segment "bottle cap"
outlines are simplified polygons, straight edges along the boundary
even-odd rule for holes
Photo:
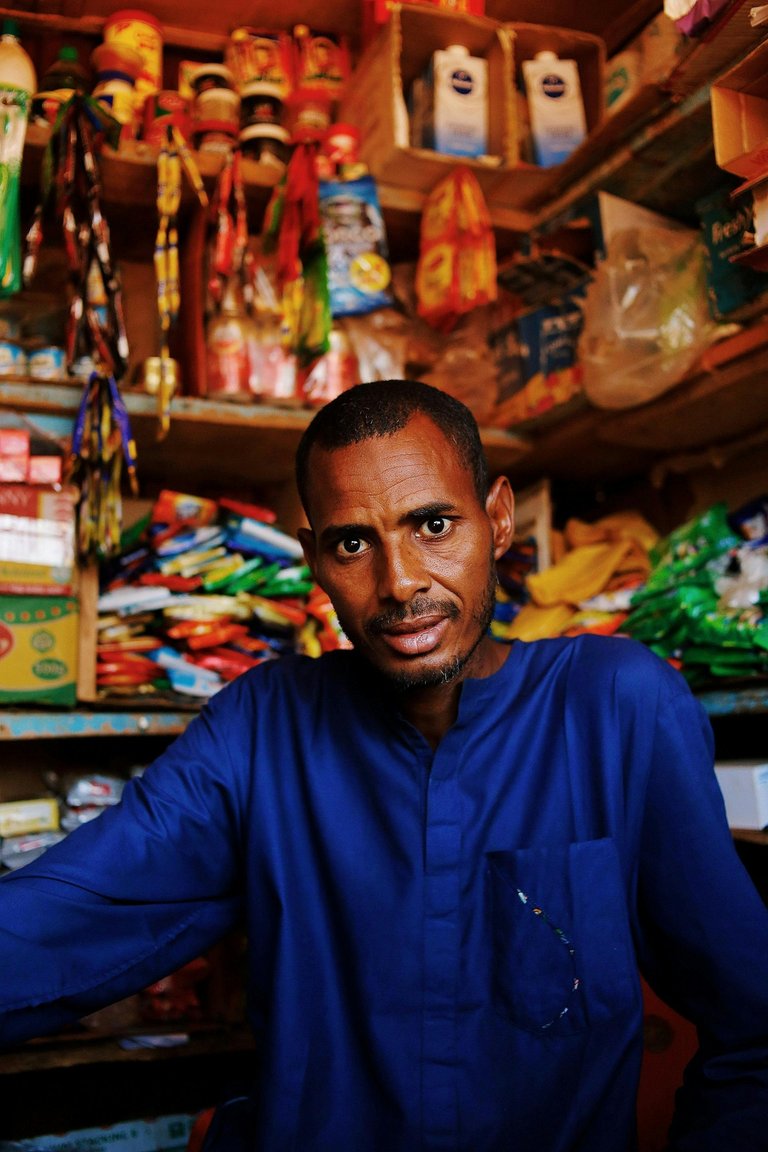
[[[536,53],[534,59],[541,61],[557,61],[558,59],[557,53],[551,50],[543,50]]]
[[[18,24],[15,19],[8,17],[2,21],[2,35],[9,35],[18,37]]]

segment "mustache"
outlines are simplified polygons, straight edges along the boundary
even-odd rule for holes
[[[406,605],[395,606],[370,618],[363,628],[368,635],[378,635],[395,625],[422,617],[436,615],[454,619],[458,618],[459,610],[456,604],[449,600],[438,600],[427,597],[417,597]]]

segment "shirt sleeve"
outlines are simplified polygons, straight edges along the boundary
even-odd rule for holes
[[[120,804],[79,828],[32,863],[0,879],[0,1048],[56,1030],[105,1005],[137,991],[202,953],[237,923],[240,901],[237,877],[238,794],[221,716],[212,724],[209,707],[140,778],[127,784]]]
[[[638,889],[638,934],[641,965],[650,985],[676,1010],[697,1025],[700,1048],[685,1073],[684,1088],[678,1093],[668,1152],[721,1152],[725,1149],[764,1147],[768,1125],[768,912],[738,855],[726,820],[724,804],[713,768],[713,734],[704,710],[686,689],[670,695],[660,710],[646,805]]]

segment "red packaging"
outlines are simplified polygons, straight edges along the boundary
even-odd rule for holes
[[[26,482],[29,464],[30,442],[30,433],[27,429],[5,428],[0,428],[0,481],[7,482]]]
[[[295,87],[294,98],[299,94],[322,92],[336,99],[340,98],[349,78],[351,67],[348,45],[345,38],[314,31],[303,25],[297,25],[294,30],[295,58]]]
[[[149,95],[144,104],[142,137],[146,142],[159,147],[166,141],[167,126],[176,126],[187,141],[191,138],[191,122],[189,102],[175,90],[161,90]]]
[[[62,457],[57,455],[32,455],[29,459],[27,482],[31,484],[56,485],[61,483],[62,477]]]

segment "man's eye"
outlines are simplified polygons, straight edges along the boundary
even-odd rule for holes
[[[358,537],[354,536],[350,536],[340,540],[337,546],[337,552],[342,556],[353,556],[358,555],[365,551],[368,546],[365,541]]]
[[[450,526],[450,521],[442,516],[433,516],[423,522],[421,530],[425,535],[431,537],[444,535]]]

